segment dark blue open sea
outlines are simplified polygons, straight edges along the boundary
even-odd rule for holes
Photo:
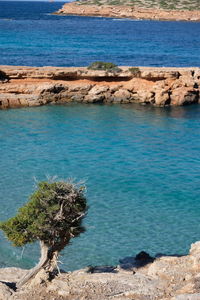
[[[169,22],[147,21],[140,21],[121,19],[95,18],[88,17],[62,16],[51,15],[51,13],[62,7],[63,3],[36,2],[13,2],[0,0],[0,64],[13,65],[26,65],[41,66],[45,65],[64,66],[85,66],[92,62],[97,60],[110,61],[120,65],[155,66],[200,66],[200,23],[190,22]]]
[[[87,187],[87,196],[90,208],[85,221],[87,232],[76,239],[65,250],[61,259],[66,269],[71,270],[93,264],[117,264],[119,258],[132,255],[144,250],[153,255],[157,253],[170,254],[186,254],[191,243],[200,239],[200,106],[165,108],[144,107],[136,105],[90,105],[68,104],[64,106],[48,106],[0,111],[0,219],[3,220],[15,214],[17,208],[23,205],[34,188],[34,176],[39,180],[45,179],[46,175],[62,178],[72,177],[78,181],[85,180]],[[61,7],[61,3],[0,2],[0,64],[73,66],[86,65],[94,60],[107,60],[123,65],[190,66],[199,66],[200,58],[200,23],[136,21],[98,18],[64,17],[53,16],[49,13]],[[0,233],[0,266],[10,266],[31,267],[38,261],[38,245],[27,246],[24,250],[12,247]]]

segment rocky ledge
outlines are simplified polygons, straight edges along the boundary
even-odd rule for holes
[[[95,71],[84,68],[32,67],[0,66],[0,109],[19,107],[38,106],[48,104],[60,104],[72,102],[85,103],[139,103],[143,105],[168,106],[176,106],[200,103],[200,68],[149,68],[145,67],[137,68],[120,67],[121,71]]]
[[[68,3],[64,4],[62,8],[58,10],[55,14],[62,15],[68,15],[91,16],[96,16],[118,18],[144,19],[154,20],[158,20],[179,21],[183,20],[186,21],[200,21],[200,10],[167,10],[151,8],[141,8],[133,6],[117,5],[89,5],[79,2],[74,2],[72,3]]]
[[[0,299],[5,300],[28,300],[26,299],[39,300],[45,299],[52,300],[59,300],[63,299],[70,300],[97,300],[116,299],[123,300],[127,299],[142,300],[200,300],[200,242],[191,245],[190,255],[184,256],[161,256],[153,258],[144,252],[139,253],[136,257],[128,257],[120,261],[120,265],[115,267],[108,266],[98,267],[93,267],[68,273],[60,273],[56,278],[51,281],[46,280],[47,276],[43,270],[24,287],[19,290],[15,291],[11,288],[18,279],[25,274],[26,270],[12,268],[0,269]]]

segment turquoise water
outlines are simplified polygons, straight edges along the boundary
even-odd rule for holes
[[[199,167],[200,163],[199,149],[200,145],[200,125],[199,121],[200,107],[196,106],[163,109],[130,105],[86,105],[70,104],[65,106],[48,106],[35,108],[15,109],[0,112],[0,141],[1,157],[0,198],[1,204],[0,219],[3,220],[15,214],[17,208],[25,203],[29,194],[34,190],[34,176],[39,180],[45,179],[47,175],[51,176],[56,175],[60,178],[72,177],[78,181],[85,180],[87,187],[87,196],[90,208],[85,221],[87,232],[72,241],[72,245],[66,248],[61,259],[64,264],[64,268],[70,270],[86,266],[90,264],[116,264],[119,258],[135,254],[143,249],[153,255],[159,252],[166,254],[180,254],[187,253],[191,243],[200,239],[200,203],[199,199],[200,185]],[[1,233],[0,252],[0,266],[10,266],[31,267],[37,262],[38,254],[37,245],[25,248],[22,256],[22,249],[12,248]]]
[[[85,180],[87,187],[87,196],[90,207],[85,223],[87,232],[75,240],[63,253],[62,260],[64,268],[71,270],[93,264],[116,264],[119,258],[135,254],[143,249],[153,255],[159,252],[166,254],[180,254],[188,252],[190,244],[200,238],[199,168],[200,126],[199,121],[200,107],[194,106],[183,108],[163,109],[130,105],[70,105],[63,106],[49,106],[16,110],[0,111],[0,142],[1,156],[0,165],[1,169],[0,186],[0,219],[4,220],[16,213],[17,208],[25,203],[29,195],[34,189],[34,178],[41,180],[56,175],[60,178],[74,178],[78,181]],[[199,66],[200,56],[199,46],[200,42],[200,23],[180,22],[164,22],[123,20],[100,18],[62,17],[49,14],[61,7],[63,3],[33,2],[18,2],[0,1],[0,64],[43,66],[41,65],[72,66],[86,65],[96,60],[111,61],[120,65],[173,66]],[[0,233],[0,266],[10,266],[31,267],[37,262],[39,250],[37,244],[21,249],[13,248]]]

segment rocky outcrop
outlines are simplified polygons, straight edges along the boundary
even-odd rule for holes
[[[189,256],[161,256],[153,258],[144,252],[142,252],[135,257],[130,257],[120,260],[120,265],[115,267],[107,266],[97,267],[93,267],[68,273],[62,273],[50,282],[46,280],[47,277],[44,270],[39,273],[31,282],[16,292],[7,286],[13,281],[17,281],[20,275],[22,276],[26,270],[12,268],[0,269],[0,299],[19,300],[26,300],[30,298],[33,300],[44,299],[66,299],[70,300],[85,299],[96,300],[115,299],[124,300],[128,299],[141,300],[200,300],[200,242],[196,242],[191,248]]]
[[[151,8],[140,8],[135,6],[127,5],[88,5],[82,2],[76,1],[78,2],[68,3],[64,4],[62,8],[58,10],[55,14],[62,15],[68,15],[91,16],[96,16],[118,18],[144,19],[159,20],[170,20],[170,21],[174,20],[178,21],[182,20],[189,21],[200,21],[200,10],[167,10]]]
[[[89,70],[86,68],[68,68],[46,67],[37,68],[31,67],[0,66],[0,70],[5,74],[6,80],[0,81],[0,109],[19,107],[34,106],[49,104],[59,104],[72,102],[85,103],[139,103],[143,105],[166,106],[174,106],[187,105],[200,102],[200,68],[153,68],[141,67],[139,73],[131,72],[131,69],[127,67],[120,67],[120,72],[99,71]]]

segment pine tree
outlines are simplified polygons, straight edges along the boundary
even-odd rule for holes
[[[0,223],[0,227],[4,232],[7,238],[12,242],[13,246],[19,247],[40,240],[41,255],[39,263],[24,276],[17,284],[18,288],[25,284],[30,278],[32,278],[43,268],[48,272],[52,274],[56,270],[58,254],[69,243],[70,239],[78,236],[86,230],[82,225],[82,221],[86,213],[87,209],[86,199],[84,195],[85,188],[69,182],[59,181],[57,182],[41,182],[38,184],[38,188],[30,197],[29,201],[24,206],[20,208],[15,216],[5,221]]]

